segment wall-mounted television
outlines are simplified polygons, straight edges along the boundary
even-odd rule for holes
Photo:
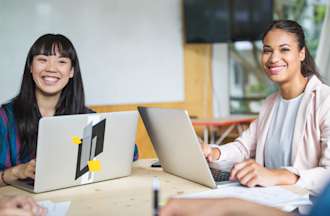
[[[273,0],[184,0],[184,15],[185,37],[187,43],[211,43],[237,41],[253,41],[261,39],[262,34],[273,19]]]

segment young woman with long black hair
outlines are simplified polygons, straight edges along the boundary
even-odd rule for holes
[[[78,57],[74,47],[70,40],[64,36],[59,34],[46,34],[37,39],[30,49],[27,56],[21,87],[17,96],[8,103],[3,105],[0,111],[0,161],[1,179],[3,183],[7,181],[9,182],[16,179],[34,178],[35,162],[35,158],[38,130],[38,123],[41,117],[59,115],[90,113],[92,111],[85,106],[85,101],[83,84],[80,70]]]
[[[3,105],[0,110],[0,166],[1,182],[4,183],[17,179],[34,178],[35,166],[35,159],[38,131],[38,123],[41,117],[62,115],[90,113],[94,112],[85,106],[85,100],[83,84],[80,69],[78,57],[75,49],[70,40],[64,36],[59,34],[46,34],[37,39],[29,50],[26,61],[20,90],[17,96],[8,103]],[[137,149],[135,149],[135,160],[137,157]]]

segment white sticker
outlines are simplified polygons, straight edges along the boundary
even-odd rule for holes
[[[92,183],[94,180],[95,174],[94,172],[90,172],[88,171],[80,177],[81,181],[80,180],[80,184],[85,184]],[[92,125],[94,125],[101,121],[101,116],[96,114],[97,115],[94,115],[88,116],[88,121],[87,125],[92,123]],[[94,152],[95,152],[95,140],[93,140],[92,143],[94,143],[94,149],[91,150]],[[89,160],[93,160],[95,158],[89,158]],[[84,165],[86,163],[87,165],[87,161],[84,161]]]

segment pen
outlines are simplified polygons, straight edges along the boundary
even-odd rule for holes
[[[153,180],[152,188],[153,190],[153,216],[158,216],[159,204],[159,190],[160,186],[159,179],[156,177],[154,177]]]

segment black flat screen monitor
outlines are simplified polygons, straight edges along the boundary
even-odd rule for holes
[[[230,40],[230,24],[229,19],[230,13],[229,0],[184,0],[184,18],[185,32],[186,42],[191,43],[204,43],[221,42],[225,42]]]
[[[266,29],[271,23],[273,19],[273,4],[272,0],[233,0],[231,5],[232,11],[231,39],[231,41],[251,41],[260,40],[263,34]]]
[[[184,0],[184,15],[185,37],[187,43],[211,43],[237,41],[253,41],[261,39],[262,34],[273,19],[273,0]]]

